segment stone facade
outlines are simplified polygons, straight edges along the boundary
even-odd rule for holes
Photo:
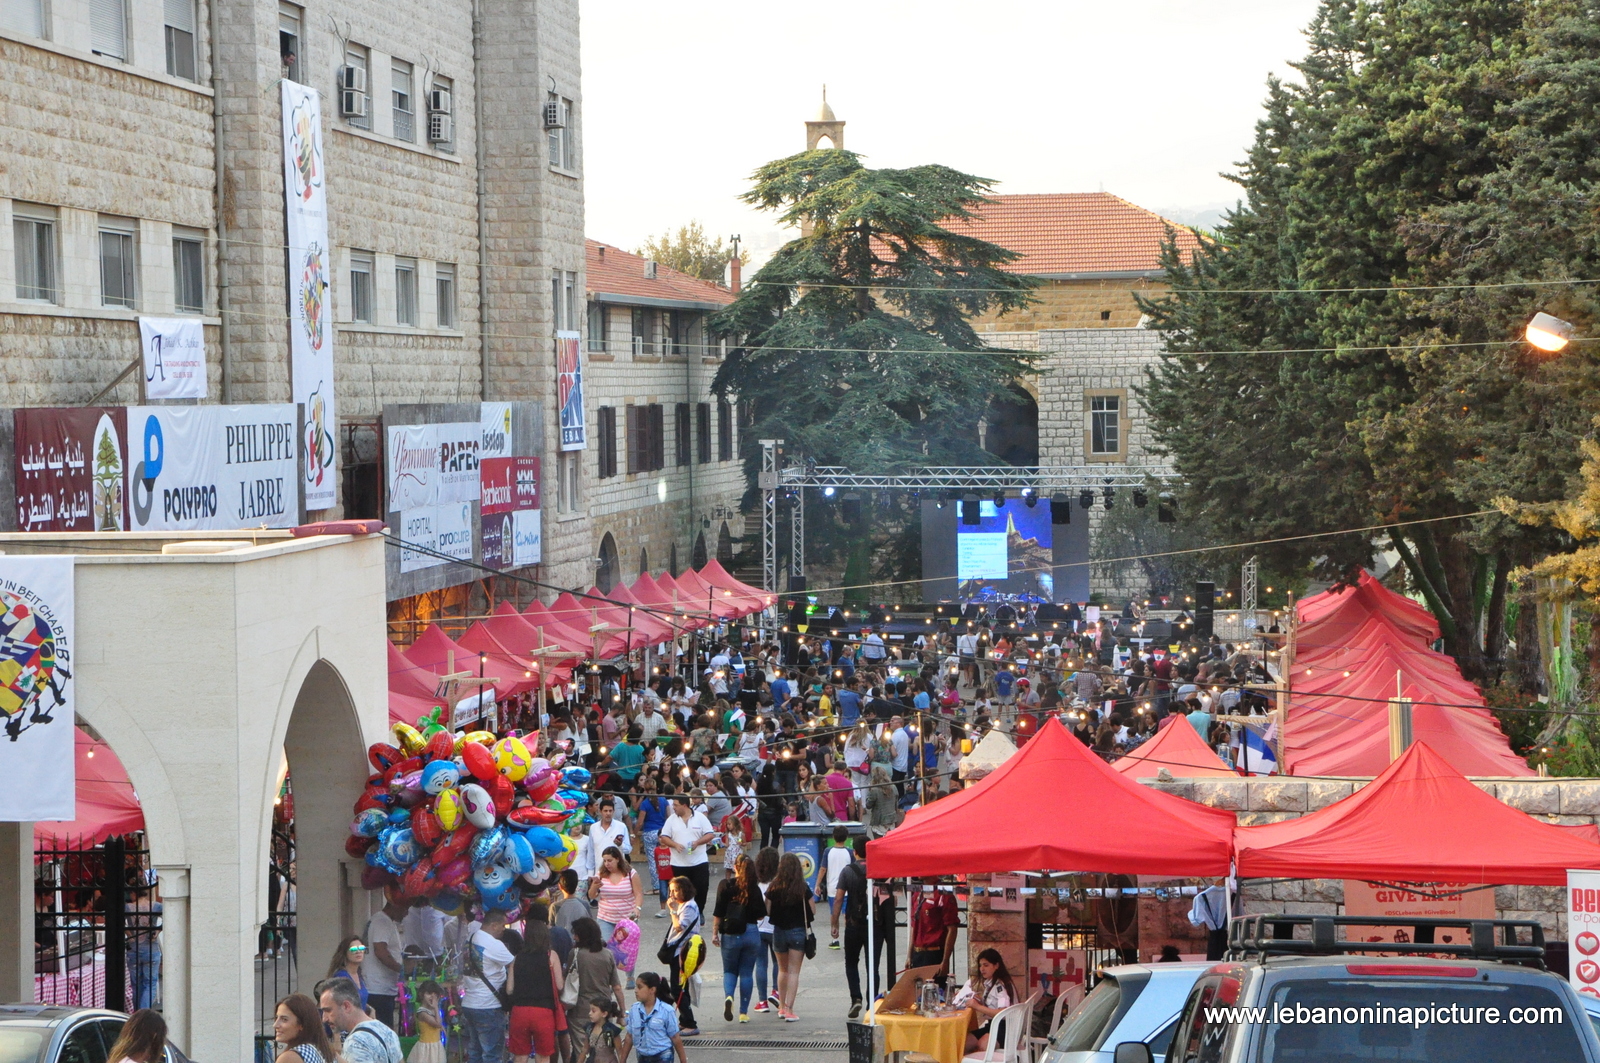
[[[1000,346],[990,333],[1033,332],[1048,329],[1132,328],[1140,324],[1142,314],[1134,300],[1135,293],[1152,298],[1169,288],[1159,276],[1141,272],[1129,273],[1070,279],[1042,278],[1032,305],[1000,315],[992,312],[973,319],[971,324],[988,343]]]

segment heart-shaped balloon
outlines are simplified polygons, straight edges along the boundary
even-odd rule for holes
[[[515,798],[514,786],[506,777],[497,775],[484,784],[493,802],[497,818],[503,818],[512,808]]]

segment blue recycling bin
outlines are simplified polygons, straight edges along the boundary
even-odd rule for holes
[[[832,844],[832,837],[835,826],[844,826],[852,839],[858,836],[866,836],[868,827],[863,823],[852,821],[844,821],[839,823],[827,824],[800,822],[785,824],[780,829],[781,852],[794,853],[799,858],[808,887],[814,891],[816,887],[817,876],[825,863],[824,854]]]

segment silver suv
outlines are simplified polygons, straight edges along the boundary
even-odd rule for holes
[[[1600,1040],[1573,988],[1544,969],[1543,929],[1535,922],[1357,917],[1255,916],[1233,921],[1228,958],[1204,971],[1190,990],[1165,1063],[1357,1063],[1375,1059],[1423,1063],[1600,1063]],[[1404,926],[1411,940],[1401,943],[1339,939],[1338,927]],[[1114,1063],[1152,1063],[1152,1046],[1139,1040],[1116,1044]]]

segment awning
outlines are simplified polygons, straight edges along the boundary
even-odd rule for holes
[[[629,649],[636,649],[670,640],[672,636],[672,626],[663,618],[648,610],[639,607],[641,602],[620,582],[603,595],[610,601],[600,604],[600,616],[620,626]],[[590,588],[590,594],[596,596],[603,594],[596,588]]]
[[[1218,876],[1228,874],[1234,815],[1152,790],[1111,768],[1068,733],[1058,722],[1048,722],[1017,754],[976,785],[908,814],[903,826],[868,844],[868,869],[874,878],[1037,870],[1175,876]]]
[[[727,620],[736,619],[751,612],[750,603],[733,596],[731,591],[720,590],[705,582],[693,569],[685,571],[674,580],[682,593],[681,600],[686,607],[704,613],[708,612],[720,619]]]
[[[445,702],[434,695],[438,685],[438,674],[412,663],[390,642],[388,648],[389,673],[388,678],[388,702],[390,723],[403,722],[409,724]]]
[[[535,601],[524,609],[521,615],[528,624],[538,630],[542,630],[547,645],[558,645],[580,659],[590,657],[594,652],[593,640],[587,631],[587,621],[582,628],[557,619],[542,602]]]
[[[1161,728],[1154,736],[1111,764],[1113,769],[1131,778],[1155,778],[1163,768],[1173,777],[1239,777],[1237,772],[1229,768],[1201,738],[1195,728],[1182,718],[1175,718],[1171,725]]]
[[[141,807],[125,768],[113,750],[106,743],[94,741],[82,728],[75,728],[75,818],[69,821],[41,821],[34,824],[35,847],[91,848],[111,837],[144,830],[144,819]]]
[[[547,608],[549,615],[576,631],[585,633],[589,638],[592,646],[594,637],[598,636],[600,641],[598,657],[609,658],[618,656],[625,652],[627,639],[625,631],[619,631],[614,623],[602,614],[600,608],[601,603],[586,599],[580,600],[569,592],[563,591]],[[605,625],[601,631],[591,631],[595,625]],[[595,657],[592,648],[586,654]]]
[[[752,612],[762,611],[774,604],[776,596],[738,580],[726,571],[719,561],[712,559],[697,572],[703,582],[719,590],[731,593],[734,597],[742,599],[750,606]]]
[[[479,653],[450,639],[437,624],[429,624],[415,642],[402,652],[407,661],[439,676],[457,672],[476,673],[480,671]],[[481,669],[484,675],[497,678],[502,681],[494,687],[496,699],[504,698],[515,692],[524,679],[521,668],[512,675],[498,675],[485,663]],[[477,687],[469,679],[462,679],[457,690],[458,699],[478,693]]]
[[[1306,816],[1267,825],[1235,828],[1234,835],[1240,877],[1319,878],[1565,886],[1567,869],[1600,869],[1600,848],[1581,833],[1539,821],[1485,793],[1424,743],[1418,742],[1369,784],[1351,796]]]

